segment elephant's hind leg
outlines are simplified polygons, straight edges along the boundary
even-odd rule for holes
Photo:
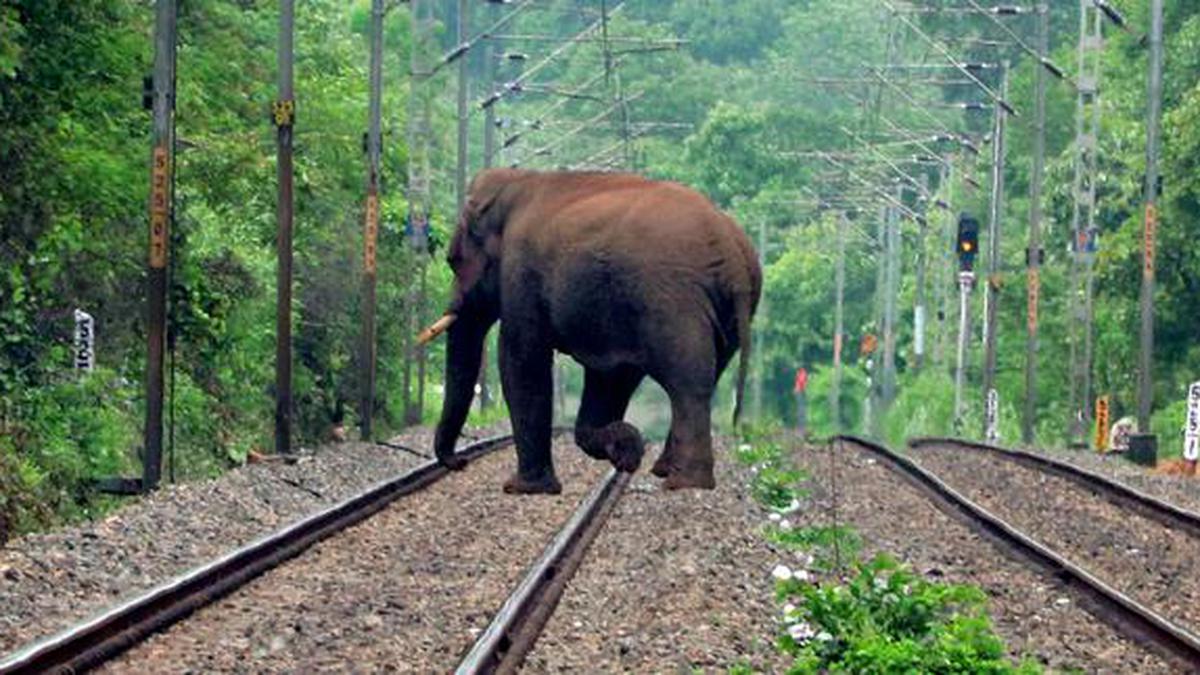
[[[622,368],[609,372],[598,371],[590,368],[585,371],[584,389],[575,429],[576,443],[585,453],[594,458],[611,461],[618,470],[629,472],[636,471],[644,453],[644,442],[640,433],[634,426],[622,420],[632,395],[644,377],[643,373],[633,368]]]
[[[715,489],[714,464],[712,449],[710,412],[710,394],[678,392],[671,392],[672,410],[672,422],[667,446],[655,467],[656,476],[660,470],[667,475],[663,485],[668,490],[691,488]]]

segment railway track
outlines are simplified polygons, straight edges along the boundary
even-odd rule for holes
[[[612,470],[586,499],[505,603],[456,669],[456,675],[474,675],[484,673],[515,673],[533,646],[557,605],[558,601],[594,539],[629,483],[630,474]]]
[[[287,569],[280,566],[316,544],[368,520],[397,500],[435,485],[450,473],[432,461],[414,469],[140,595],[56,635],[23,648],[0,661],[0,673],[76,672],[94,668],[132,650],[147,651],[143,645],[156,634],[164,640],[163,631],[198,611],[218,611],[220,606],[204,609],[273,569]],[[474,651],[484,657],[466,661],[466,672],[489,672],[519,659],[549,612],[563,585],[620,494],[629,476],[612,472],[587,498],[518,589],[519,600],[506,603],[493,626],[479,639],[489,647]],[[459,449],[472,463],[511,443],[511,436],[496,436]],[[143,666],[135,665],[116,668],[140,671]],[[188,629],[193,620],[174,626]]]
[[[70,673],[102,667],[107,671],[153,671],[186,667],[185,661],[205,658],[195,652],[213,651],[229,642],[204,624],[225,622],[279,593],[253,596],[251,581],[259,577],[263,586],[282,575],[281,588],[295,587],[295,578],[313,578],[311,569],[287,573],[328,548],[344,558],[364,556],[362,541],[351,534],[383,517],[371,518],[402,497],[428,488],[451,474],[432,461],[195,570],[39,643],[33,644],[0,661],[0,673]],[[502,605],[492,589],[499,611],[467,651],[446,638],[439,664],[457,650],[457,673],[511,673],[517,669],[552,614],[563,591],[628,484],[630,474],[610,471],[589,491],[551,539],[553,520],[545,529],[521,527],[519,516],[547,500],[502,497],[515,505],[510,539],[522,539],[523,545],[503,544],[501,549],[516,549],[515,557],[550,538],[549,543]],[[511,436],[496,436],[460,449],[472,463],[511,443]],[[411,653],[385,644],[378,664],[396,664]],[[327,562],[310,562],[310,566],[333,570],[331,578],[341,574],[364,576],[360,570]],[[414,561],[415,565],[431,565],[437,579],[456,577],[439,569],[438,552],[431,549],[429,561]],[[405,537],[409,528],[392,524],[380,526],[389,538]],[[443,501],[428,510],[445,515],[445,506],[461,494],[438,497]],[[284,603],[263,613],[285,614],[296,608]],[[487,584],[487,578],[467,573],[467,583]],[[504,563],[487,557],[475,563],[481,568]],[[462,597],[462,587],[453,587],[441,597]],[[335,656],[323,665],[345,664],[353,659]],[[368,584],[379,585],[389,574],[379,571],[380,579],[368,579]],[[535,556],[526,554],[517,565],[522,568]],[[463,604],[489,604],[471,596]],[[594,466],[591,460],[577,458],[577,465]],[[406,524],[429,525],[416,516]],[[318,546],[313,545],[336,534],[339,538]],[[329,588],[328,580],[321,580],[320,593]],[[222,669],[221,665],[206,663],[206,668]],[[333,598],[317,597],[316,602],[330,602]],[[437,620],[439,626],[455,620]],[[418,613],[431,614],[424,606]]]
[[[938,437],[921,437],[908,440],[908,445],[915,450],[939,446],[951,446],[984,453],[1013,462],[1026,467],[1060,477],[1101,496],[1120,507],[1135,511],[1166,526],[1180,529],[1200,539],[1200,515],[1159,498],[1090,471],[1045,455],[973,441]]]
[[[1175,613],[1168,613],[1132,597],[1125,579],[1105,569],[1102,576],[1091,568],[1095,558],[1088,558],[1085,564],[1077,550],[1063,551],[1060,540],[1026,532],[1026,522],[1015,522],[1004,518],[1010,513],[991,509],[949,484],[944,474],[935,474],[926,466],[874,442],[851,436],[842,436],[842,440],[868,451],[886,466],[913,484],[944,511],[968,523],[1007,550],[1050,574],[1075,591],[1094,615],[1130,637],[1153,646],[1161,653],[1192,671],[1200,667],[1200,640],[1189,627],[1192,623],[1179,621]],[[976,479],[1001,489],[1009,488],[1002,477],[981,471],[975,466],[970,471]],[[1115,503],[1136,499],[1128,488],[1119,487],[1110,493]],[[1105,480],[1095,476],[1072,479],[1080,481]],[[1016,458],[997,461],[1016,466]],[[1176,513],[1161,518],[1180,517]]]

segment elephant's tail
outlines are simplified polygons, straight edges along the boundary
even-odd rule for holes
[[[735,427],[739,424],[745,395],[745,385],[748,373],[752,343],[752,333],[751,324],[755,300],[750,294],[737,294],[735,301],[735,314],[736,318],[739,350],[739,361],[733,422]]]

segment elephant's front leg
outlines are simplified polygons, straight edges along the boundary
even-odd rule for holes
[[[562,489],[555,475],[551,452],[552,397],[552,367],[553,351],[538,328],[507,317],[501,322],[500,353],[500,366],[503,391],[509,407],[518,456],[518,471],[504,485],[505,492],[524,494],[560,494]]]
[[[622,420],[631,398],[644,376],[641,371],[631,367],[622,367],[609,372],[603,372],[590,368],[585,371],[584,389],[575,429],[576,443],[583,451],[593,458],[611,461],[618,470],[632,473],[637,470],[643,456],[645,444],[637,428]]]

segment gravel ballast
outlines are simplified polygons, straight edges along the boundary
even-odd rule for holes
[[[1200,580],[1195,575],[1195,564],[1200,558],[1200,539],[1120,506],[1072,481],[1025,466],[990,453],[948,445],[933,445],[913,450],[912,456],[967,496],[1020,529],[1167,618],[1192,631],[1200,622]]]
[[[989,596],[988,608],[997,632],[1007,643],[1013,660],[1029,657],[1056,670],[1079,670],[1098,673],[1133,672],[1141,673],[1172,672],[1171,665],[1119,633],[1077,605],[1077,598],[1056,580],[1014,558],[956,518],[949,517],[906,480],[850,442],[829,447],[809,448],[797,453],[801,463],[811,475],[812,494],[801,515],[802,525],[827,525],[834,521],[852,526],[864,540],[864,558],[882,552],[910,566],[916,572],[932,580],[977,585]],[[980,476],[998,485],[1005,485],[1000,476]],[[1013,493],[1028,494],[1014,486]]]
[[[1076,451],[1064,450],[1046,451],[1038,449],[1026,450],[1038,454],[1085,469],[1186,509],[1200,512],[1200,478],[1175,475],[1163,475],[1131,462],[1119,453],[1103,454],[1091,451]]]
[[[590,550],[524,665],[525,673],[604,672],[721,672],[736,664],[749,663],[759,672],[780,672],[786,668],[771,644],[778,630],[770,569],[782,559],[759,534],[766,517],[747,492],[746,471],[733,463],[727,443],[717,442],[717,489],[710,491],[663,492],[658,479],[639,471]],[[654,459],[659,447],[648,452],[646,463]]]
[[[0,655],[56,632],[97,613],[125,598],[150,588],[427,461],[405,451],[365,443],[351,442],[325,447],[319,452],[297,454],[294,464],[274,461],[244,466],[209,480],[168,486],[147,497],[137,499],[98,521],[15,539],[0,548]],[[432,430],[417,428],[390,440],[428,454],[432,445]],[[470,430],[463,442],[506,430]]]
[[[609,469],[609,465],[588,458],[571,444],[560,440],[555,448],[562,495],[515,496],[502,493],[501,485],[516,465],[511,447],[483,458],[418,493],[405,497],[375,516],[327,540],[143,644],[110,664],[107,672],[136,673],[175,672],[249,672],[378,671],[445,672],[452,669],[571,513]]]

